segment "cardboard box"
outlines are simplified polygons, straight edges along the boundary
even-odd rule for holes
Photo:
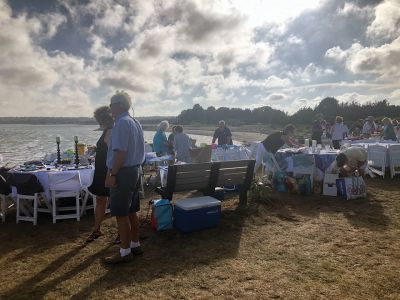
[[[219,224],[221,216],[221,201],[209,196],[200,197],[181,200],[178,200],[175,205],[174,214],[174,226],[178,229],[186,233],[204,229],[208,228],[215,227]]]
[[[323,195],[332,196],[337,196],[337,192],[336,179],[338,179],[338,174],[330,174],[326,173],[324,177],[323,190]]]

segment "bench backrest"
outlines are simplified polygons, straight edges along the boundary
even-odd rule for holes
[[[173,165],[168,167],[168,172],[167,185],[166,190],[173,192],[185,191],[197,189],[209,189],[212,169],[212,162],[207,163],[189,164],[177,165]]]
[[[216,162],[213,164],[217,165],[218,170],[218,174],[216,186],[241,185],[245,185],[245,188],[250,185],[253,175],[254,166],[255,162],[254,160],[240,160],[236,161],[228,161]]]

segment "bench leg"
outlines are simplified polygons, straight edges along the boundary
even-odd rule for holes
[[[239,196],[239,204],[243,206],[246,206],[247,204],[247,190],[243,191],[240,191]]]

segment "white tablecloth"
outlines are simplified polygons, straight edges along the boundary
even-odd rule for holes
[[[219,146],[215,149],[212,149],[211,160],[212,161],[221,161],[240,160],[246,160],[250,158],[251,156],[251,151],[246,148],[241,146],[231,145],[225,145],[223,146]]]
[[[67,176],[68,178],[71,174],[71,172],[79,171],[82,186],[88,186],[91,184],[93,177],[94,169],[92,168],[86,168],[88,169],[67,170],[63,171],[49,170],[43,170],[33,171],[27,172],[33,174],[36,176],[43,187],[46,198],[49,200],[51,199],[51,195],[49,187],[49,174],[55,172],[61,172]],[[12,186],[12,193],[15,198],[16,196],[16,188]]]

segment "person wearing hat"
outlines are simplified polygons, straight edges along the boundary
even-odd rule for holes
[[[377,127],[372,116],[368,116],[364,124],[362,129],[362,133],[363,137],[368,138],[377,130]]]
[[[145,157],[145,145],[142,127],[138,121],[129,114],[129,110],[131,106],[131,98],[126,92],[118,92],[110,99],[110,109],[115,122],[108,145],[107,160],[108,173],[105,182],[105,186],[110,188],[110,207],[111,215],[116,217],[121,242],[120,247],[120,251],[114,255],[106,258],[105,262],[109,264],[114,264],[128,262],[133,260],[133,255],[139,255],[143,253],[139,240],[139,222],[137,213],[140,209],[140,203],[138,190],[139,174],[141,165],[144,161]]]

